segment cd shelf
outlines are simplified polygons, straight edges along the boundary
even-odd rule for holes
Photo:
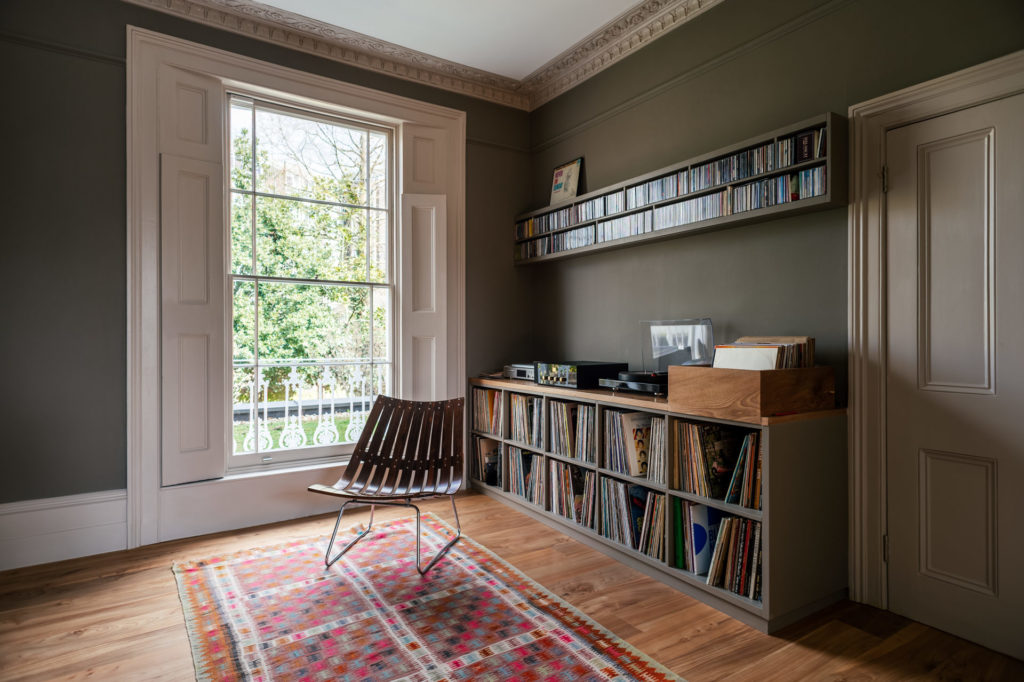
[[[827,113],[578,197],[570,203],[541,209],[519,216],[514,227],[514,256],[517,263],[525,264],[577,256],[583,254],[817,210],[847,205],[847,121],[839,114]]]

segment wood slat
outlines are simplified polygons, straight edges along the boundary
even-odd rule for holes
[[[375,402],[359,440],[348,464],[334,487],[353,496],[373,496],[400,497],[455,493],[462,484],[463,452],[462,439],[464,399],[427,402],[405,401],[380,395]],[[314,492],[330,492],[325,490],[310,488]]]

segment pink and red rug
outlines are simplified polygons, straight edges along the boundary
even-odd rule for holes
[[[414,518],[381,523],[337,564],[325,570],[322,559],[327,538],[307,539],[174,565],[198,680],[502,680],[674,680],[678,677],[465,536],[424,578],[414,569]],[[424,556],[442,545],[453,529],[436,517],[425,513],[423,525]]]

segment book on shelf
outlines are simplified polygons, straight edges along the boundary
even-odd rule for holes
[[[500,452],[501,444],[493,439],[476,436],[474,440],[474,477],[490,486],[502,487]]]

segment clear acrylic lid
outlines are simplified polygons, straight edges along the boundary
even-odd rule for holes
[[[707,317],[676,320],[641,321],[643,338],[641,346],[643,355],[643,371],[654,372],[667,372],[668,365],[712,365],[715,346],[711,319]]]

